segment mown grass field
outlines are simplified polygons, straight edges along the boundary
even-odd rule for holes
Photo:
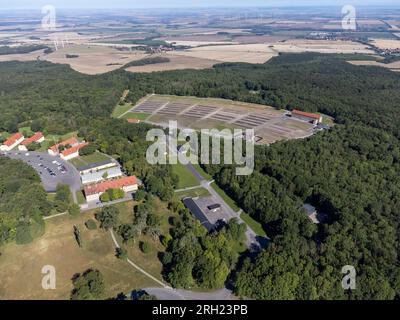
[[[96,152],[90,155],[77,157],[69,161],[76,167],[79,167],[87,165],[93,163],[104,161],[110,158],[106,155],[99,152]]]
[[[119,117],[123,114],[128,111],[133,107],[131,103],[126,103],[123,105],[117,105],[114,110],[111,116],[114,118],[118,118]]]
[[[177,189],[181,189],[193,187],[199,185],[199,183],[196,178],[184,165],[179,162],[176,164],[172,164],[172,169],[173,173],[177,174],[179,178],[179,182],[177,188]]]

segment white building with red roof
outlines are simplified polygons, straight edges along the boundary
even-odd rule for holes
[[[18,147],[19,150],[21,151],[25,151],[29,150],[26,148],[31,144],[35,142],[38,143],[40,143],[44,141],[44,135],[41,133],[43,132],[38,132],[31,136],[31,137],[24,140],[22,142]]]
[[[295,109],[291,112],[292,117],[295,118],[309,122],[310,122],[316,125],[317,124],[321,123],[322,121],[323,120],[321,115],[312,113],[305,112]]]
[[[64,160],[69,160],[74,158],[79,157],[79,150],[88,145],[90,143],[82,142],[84,143],[79,143],[79,144],[72,147],[64,150],[60,153],[60,157]]]
[[[77,138],[73,137],[54,145],[47,150],[50,155],[57,156],[59,155],[62,159],[67,160],[69,160],[75,158],[79,156],[79,150],[88,145],[88,143],[84,142],[79,142]],[[63,150],[60,151],[60,147],[63,147]]]
[[[16,147],[23,141],[24,141],[24,136],[20,133],[16,133],[10,137],[0,146],[0,150],[3,151],[9,151]]]
[[[130,177],[125,177],[117,179],[89,185],[85,186],[84,191],[85,197],[88,202],[93,201],[98,201],[101,195],[105,192],[110,189],[121,189],[125,192],[133,192],[138,190],[138,184],[136,176],[128,176]]]

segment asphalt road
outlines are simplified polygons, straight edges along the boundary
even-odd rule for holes
[[[73,165],[68,162],[63,160],[59,157],[52,156],[47,153],[40,152],[7,151],[9,152],[0,152],[0,155],[6,156],[13,159],[21,160],[29,165],[36,170],[40,177],[44,188],[46,192],[55,192],[58,184],[68,185],[73,193],[81,189],[81,184],[79,172],[77,170]],[[53,163],[53,161],[57,161],[66,168],[66,172],[62,173],[58,168],[58,165]],[[50,170],[54,173],[53,177],[46,168]]]

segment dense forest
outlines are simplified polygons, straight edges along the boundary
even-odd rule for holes
[[[25,46],[18,46],[14,47],[6,46],[0,46],[0,55],[17,54],[23,54],[28,53],[39,50],[45,49],[49,49],[50,48],[44,45],[27,45]]]
[[[399,215],[400,183],[399,173],[400,147],[400,117],[398,111],[400,104],[400,75],[383,68],[354,66],[346,63],[342,56],[314,54],[281,55],[262,65],[239,64],[220,64],[209,70],[189,70],[142,74],[131,74],[119,70],[99,76],[86,76],[73,71],[69,67],[42,62],[16,63],[0,63],[0,130],[12,131],[32,121],[48,132],[61,133],[78,129],[81,136],[96,144],[100,150],[117,157],[129,173],[136,174],[144,180],[147,191],[169,202],[177,179],[168,167],[152,167],[144,161],[146,124],[133,126],[122,121],[107,118],[118,102],[124,89],[129,88],[128,101],[134,102],[148,93],[156,93],[218,97],[270,105],[277,108],[298,109],[323,112],[334,117],[338,124],[332,129],[303,140],[281,142],[256,148],[256,169],[253,175],[239,178],[229,166],[206,166],[205,168],[240,206],[263,225],[271,239],[271,245],[256,257],[241,258],[230,276],[235,292],[241,296],[263,299],[392,299],[400,297],[399,251],[400,237]],[[208,243],[207,235],[197,235],[190,245],[193,251],[188,257],[179,248],[186,246],[191,230],[190,224],[175,227],[174,239],[167,251],[174,255],[164,261],[165,277],[176,286],[189,286],[185,261],[194,266],[204,266],[210,262],[199,258],[209,249],[217,259],[231,259],[229,254],[221,256],[218,248]],[[345,292],[341,287],[343,265],[354,265],[357,271],[357,291]],[[312,204],[327,217],[320,225],[313,225],[302,208],[305,201]],[[195,273],[198,284],[206,281],[204,286],[212,288],[213,284],[201,277],[202,273]]]

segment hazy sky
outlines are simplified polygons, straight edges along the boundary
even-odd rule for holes
[[[358,5],[400,5],[399,0],[0,0],[0,9],[17,8],[36,8],[47,4],[62,8],[153,8],[204,7],[219,6],[223,7],[242,6],[250,7],[253,6],[279,6],[320,5],[343,5],[347,4]]]

